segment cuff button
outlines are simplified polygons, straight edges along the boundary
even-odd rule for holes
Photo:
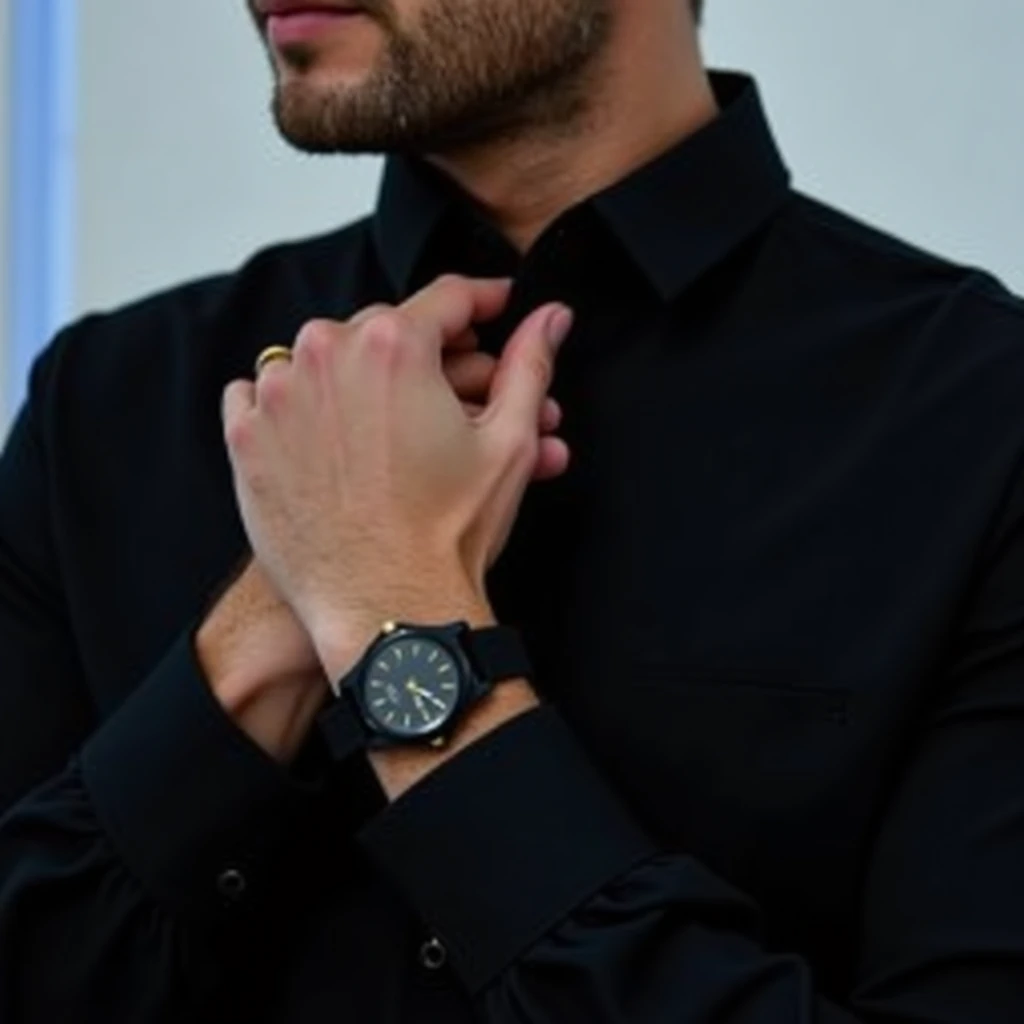
[[[241,900],[246,891],[248,882],[242,872],[234,868],[229,868],[220,873],[216,883],[218,892],[225,898],[233,903]]]
[[[421,946],[419,956],[422,966],[428,970],[433,971],[439,970],[445,966],[448,956],[446,947],[436,937],[430,939]]]

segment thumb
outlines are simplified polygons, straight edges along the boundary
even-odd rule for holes
[[[562,304],[552,304],[540,308],[524,321],[506,344],[493,379],[490,395],[490,416],[499,421],[527,423],[534,428],[538,422],[553,378],[556,354],[573,326],[573,312]]]

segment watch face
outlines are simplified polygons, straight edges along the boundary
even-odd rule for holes
[[[452,654],[442,643],[416,636],[398,638],[379,649],[367,671],[363,692],[366,713],[375,724],[391,735],[412,738],[429,734],[442,727],[454,715],[460,695],[460,668]]]

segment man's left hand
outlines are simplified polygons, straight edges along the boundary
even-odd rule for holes
[[[254,382],[234,381],[224,392],[224,429],[242,518],[256,557],[309,632],[330,678],[340,678],[355,662],[386,619],[433,623],[463,618],[478,626],[493,622],[484,579],[506,543],[530,478],[557,476],[568,464],[568,451],[562,439],[542,435],[538,426],[552,378],[555,354],[571,325],[571,311],[557,303],[539,308],[522,323],[503,350],[486,405],[476,415],[467,414],[443,373],[443,351],[470,333],[474,323],[497,317],[508,301],[509,283],[447,276],[398,307],[375,306],[345,323],[312,320],[298,335],[291,362],[273,361]]]

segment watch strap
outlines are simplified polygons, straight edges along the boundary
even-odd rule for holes
[[[468,630],[463,634],[462,643],[479,677],[489,684],[520,677],[533,678],[533,668],[519,631],[510,626],[498,625]]]
[[[342,761],[367,747],[367,733],[358,713],[346,689],[319,717],[318,724],[322,736],[334,760]]]

